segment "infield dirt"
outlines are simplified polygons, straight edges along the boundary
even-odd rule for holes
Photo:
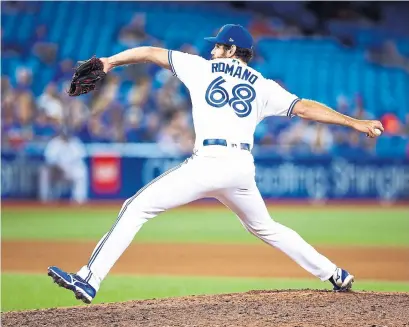
[[[401,293],[386,293],[358,292],[338,293],[327,291],[297,290],[299,291],[253,291],[245,293],[204,296],[137,301],[66,308],[13,312],[9,312],[2,315],[3,326],[52,327],[67,327],[71,326],[80,327],[94,327],[169,326],[197,327],[202,326],[214,327],[219,326],[229,327],[254,326],[295,327],[358,327],[362,326],[373,327],[409,327],[409,294]]]
[[[2,326],[31,327],[43,326],[48,327],[80,326],[94,327],[169,326],[198,327],[243,327],[264,326],[282,327],[409,327],[409,293],[385,293],[363,292],[336,293],[331,291],[294,290],[290,291],[253,291],[245,293],[148,300],[53,309],[2,313]],[[312,277],[282,253],[264,244],[252,245],[207,244],[167,244],[133,243],[124,254],[112,270],[112,274],[152,274],[247,277]],[[47,266],[54,264],[73,272],[86,262],[96,243],[92,242],[2,241],[2,272],[46,273]],[[409,248],[317,247],[317,249],[339,264],[348,267],[359,279],[408,281],[409,277],[407,267],[409,256]]]
[[[199,244],[133,243],[125,252],[112,269],[111,274],[128,274],[200,276],[254,277],[311,278],[313,277],[278,250],[272,248],[265,244]],[[2,272],[46,273],[47,267],[51,265],[56,265],[68,271],[76,271],[87,262],[97,242],[7,241],[2,241]],[[385,247],[317,247],[319,251],[340,266],[345,267],[355,274],[357,279],[397,281],[409,281],[409,248]]]

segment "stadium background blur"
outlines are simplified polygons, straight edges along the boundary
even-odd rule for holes
[[[321,101],[339,111],[363,119],[380,119],[386,131],[375,141],[346,128],[281,117],[266,118],[257,127],[253,152],[256,168],[256,181],[273,219],[295,230],[324,254],[356,275],[356,290],[387,291],[409,291],[409,217],[407,208],[409,193],[409,2],[113,2],[1,1],[2,59],[1,99],[2,283],[2,311],[78,305],[72,295],[55,287],[46,274],[47,265],[56,265],[73,272],[85,263],[98,240],[111,228],[123,201],[160,174],[184,160],[192,151],[194,136],[188,90],[170,72],[147,63],[114,69],[94,93],[72,98],[66,94],[75,63],[93,56],[109,56],[131,47],[149,45],[195,53],[210,59],[211,48],[202,38],[215,35],[223,24],[241,24],[250,30],[256,41],[255,57],[250,65],[300,97]],[[246,291],[255,289],[330,288],[327,284],[316,280],[278,251],[273,250],[245,231],[232,213],[221,205],[206,201],[164,213],[144,226],[104,283],[94,303],[188,295]],[[90,203],[78,206],[65,201],[72,193],[69,184],[53,184],[47,201],[64,200],[56,204],[44,204],[39,182],[46,166],[44,150],[52,138],[62,134],[79,137],[86,157],[78,165],[78,199],[84,200],[84,189]],[[70,160],[71,151],[62,150],[61,159],[68,158],[66,173],[76,170]]]
[[[190,111],[191,105],[187,89],[168,71],[149,64],[137,65],[116,69],[93,94],[70,99],[66,94],[75,62],[93,56],[109,56],[128,48],[146,45],[163,47],[199,54],[209,59],[211,50],[202,37],[215,34],[224,23],[238,23],[248,28],[256,40],[255,57],[251,65],[266,77],[276,80],[291,92],[301,97],[315,99],[353,117],[382,120],[386,130],[382,138],[371,140],[348,129],[305,122],[298,119],[273,118],[262,121],[256,130],[255,143],[263,147],[262,152],[283,153],[308,156],[324,154],[350,156],[361,154],[385,157],[407,157],[409,153],[408,141],[409,125],[409,73],[408,3],[358,2],[315,3],[311,2],[230,2],[201,3],[173,2],[11,2],[2,2],[2,148],[23,149],[35,143],[45,142],[57,134],[62,123],[85,143],[133,142],[142,143],[158,143],[165,152],[176,154],[191,152],[194,138]],[[82,24],[85,16],[87,24]]]

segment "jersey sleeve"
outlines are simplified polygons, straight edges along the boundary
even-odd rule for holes
[[[263,117],[272,116],[284,116],[293,117],[292,112],[294,106],[297,102],[301,100],[300,98],[286,90],[273,80],[266,80],[265,89],[266,94],[267,94],[264,108],[262,113]]]
[[[171,69],[173,75],[179,78],[186,86],[188,88],[198,83],[198,78],[200,78],[201,73],[205,68],[208,64],[207,60],[199,56],[185,53],[177,51],[169,50],[168,53],[168,58]]]

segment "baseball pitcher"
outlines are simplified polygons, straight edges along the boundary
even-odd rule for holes
[[[324,123],[347,126],[372,137],[379,136],[384,128],[379,121],[358,120],[339,113],[318,102],[300,98],[284,89],[272,80],[266,79],[258,72],[247,65],[253,55],[253,39],[247,30],[239,25],[225,25],[215,37],[205,38],[214,45],[211,61],[195,55],[153,47],[140,47],[127,50],[108,58],[93,58],[80,64],[74,76],[69,93],[76,96],[93,90],[97,81],[105,77],[106,73],[118,66],[151,62],[169,70],[184,83],[190,92],[196,140],[193,154],[189,159],[150,182],[124,203],[111,229],[102,237],[85,265],[75,274],[66,272],[55,266],[48,267],[48,274],[58,284],[74,292],[77,299],[90,303],[96,295],[104,278],[129,245],[144,223],[167,210],[206,197],[213,197],[232,210],[248,231],[268,244],[282,251],[303,268],[322,281],[330,281],[336,291],[350,290],[355,277],[319,253],[294,231],[274,221],[270,216],[255,182],[255,167],[252,154],[253,136],[257,124],[266,117],[273,116],[299,117]]]

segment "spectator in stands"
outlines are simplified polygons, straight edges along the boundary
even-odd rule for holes
[[[349,151],[350,147],[349,135],[349,131],[342,127],[334,125],[330,127],[333,137],[333,143],[334,147],[329,151],[335,154],[341,155],[345,155]],[[355,115],[358,111],[358,106],[355,113],[351,107],[350,99],[343,94],[339,94],[336,99],[336,110],[341,113],[348,115]]]
[[[56,69],[53,81],[58,84],[69,80],[70,82],[73,75],[74,69],[74,65],[72,60],[70,59],[63,59],[59,64],[57,69]]]
[[[122,50],[129,48],[140,46],[152,46],[157,41],[147,33],[145,28],[146,24],[146,17],[144,13],[135,13],[130,22],[125,26],[121,28],[118,35],[119,43],[122,47]],[[141,78],[144,78],[148,75],[149,65],[130,65],[125,68],[125,75],[131,80],[137,81]]]
[[[380,48],[372,48],[367,52],[367,56],[368,60],[372,61],[379,64],[390,67],[398,67],[407,70],[409,73],[409,59],[401,54],[398,49],[395,42],[393,40],[389,40],[385,42]]]
[[[90,114],[90,111],[86,104],[78,98],[74,98],[66,102],[67,113],[66,120],[68,127],[75,136],[84,128],[85,123],[87,119]]]
[[[355,97],[355,110],[354,117],[358,118],[356,119],[370,120],[375,119],[374,115],[369,112],[369,111],[365,109],[362,97],[359,93]]]
[[[101,118],[106,130],[105,129],[105,134],[111,142],[122,142],[125,140],[124,125],[124,116],[123,118],[124,108],[118,101],[114,101],[109,104],[108,110],[102,113]]]
[[[32,93],[31,89],[32,81],[32,72],[29,68],[23,67],[21,67],[16,70],[16,82],[15,91],[19,93],[27,92],[28,93]]]
[[[35,32],[31,40],[31,47],[34,53],[43,63],[50,64],[54,63],[58,49],[58,45],[49,41],[47,35],[47,29],[46,25],[40,25],[36,27]]]
[[[3,148],[10,146],[10,143],[9,136],[13,134],[10,133],[14,127],[16,123],[15,118],[15,98],[14,93],[10,92],[3,96],[2,94],[1,105],[1,143]],[[3,90],[3,84],[2,86],[2,92]]]
[[[7,1],[2,4],[2,11],[7,14],[13,14],[21,12],[24,7],[24,3],[17,1]]]
[[[13,89],[8,76],[1,76],[1,99],[5,99],[7,96],[13,92]]]
[[[112,101],[117,98],[121,81],[120,77],[116,74],[112,74],[112,76],[108,75],[105,83],[102,88],[102,92],[103,98],[106,101]]]
[[[56,63],[53,58],[58,48],[47,35],[47,27],[40,22],[33,28],[34,34],[28,43],[20,44],[15,34],[3,36],[3,32],[11,33],[10,29],[2,26],[2,55],[16,57],[7,62],[5,71],[14,73],[14,68],[18,61],[26,55],[28,64],[34,63],[33,68],[20,67],[16,71],[15,90],[8,78],[2,78],[2,144],[8,143],[9,135],[14,146],[22,145],[27,139],[44,140],[52,136],[55,122],[52,118],[65,119],[74,132],[87,142],[121,142],[126,140],[134,142],[155,142],[159,138],[164,142],[177,143],[186,134],[191,137],[188,130],[167,119],[180,110],[184,111],[183,116],[191,109],[187,89],[167,70],[155,65],[129,65],[115,75],[109,74],[101,86],[90,94],[73,99],[66,95],[67,84],[73,73],[73,61],[68,58]],[[324,27],[330,18],[336,18],[340,23],[359,23],[374,6],[357,3],[364,10],[357,10],[349,3],[289,3],[267,2],[257,7],[261,14],[252,16],[249,26],[255,38],[266,37],[278,37],[304,33],[311,28],[324,32]],[[351,148],[356,149],[360,147],[365,151],[373,150],[373,140],[365,138],[356,140],[346,129],[335,126],[323,130],[318,126],[298,125],[298,121],[278,118],[270,120],[265,120],[257,127],[255,142],[264,146],[275,145],[278,139],[294,147],[295,152],[320,152],[347,153]],[[337,111],[370,120],[374,111],[380,115],[389,112],[383,116],[386,131],[384,137],[409,133],[409,116],[399,116],[398,111],[387,108],[366,108],[360,99],[356,99],[355,107],[352,99],[340,95],[337,100]],[[157,40],[148,33],[145,14],[136,13],[130,22],[115,35],[111,45],[127,48],[139,45],[150,45],[165,47],[165,39]],[[38,91],[31,85],[38,60],[31,60],[34,52],[43,62],[54,63],[50,66],[55,72],[52,81],[37,100],[37,109],[21,109],[22,105],[28,108],[30,93]],[[408,61],[399,52],[395,44],[390,42],[374,53],[374,60],[396,67]],[[274,79],[281,84],[277,77],[286,78],[279,69],[272,69],[268,56],[256,50],[251,66],[262,72],[265,77]],[[2,7],[5,15],[27,14],[30,2],[3,2]],[[198,54],[207,49],[200,44],[194,45],[187,43],[181,46],[179,50],[187,53]],[[396,14],[391,12],[390,17],[399,29],[404,22],[396,19]],[[299,84],[292,81],[291,86],[296,93],[301,88]],[[333,149],[329,149],[325,141],[333,138]],[[348,81],[340,75],[342,81],[333,84],[340,86]],[[251,3],[243,4],[243,8],[257,8]],[[345,30],[342,24],[338,31],[328,31],[342,34]],[[88,105],[94,117],[87,121],[89,112]],[[42,73],[38,75],[36,86],[41,82]],[[41,4],[33,3],[33,8],[41,8]],[[320,20],[320,26],[316,26],[315,18]],[[334,90],[332,85],[327,89],[338,92],[343,90]],[[400,8],[394,7],[400,14],[404,13]]]
[[[303,120],[297,120],[297,121],[284,131],[283,131],[279,137],[279,143],[283,145],[283,148],[286,148],[286,151],[290,151],[296,153],[302,154],[303,153],[311,153],[313,145],[315,141],[314,134],[315,134],[314,127],[313,123]]]
[[[173,77],[172,72],[166,69],[161,68],[155,72],[153,76],[152,87],[153,90],[159,90]]]
[[[23,13],[23,12],[31,14],[35,13],[38,9],[38,3],[25,1],[4,1],[2,4],[1,8],[4,13],[10,14]]]
[[[376,146],[377,140],[372,138],[364,137],[361,135],[358,136],[361,138],[361,146],[365,154],[365,155],[374,154],[375,154],[376,150]]]
[[[143,117],[142,111],[137,108],[132,108],[128,110],[127,111],[124,116],[124,138],[126,142],[143,142],[142,137],[142,127],[141,125]]]
[[[37,102],[37,106],[40,110],[44,111],[47,116],[61,121],[64,119],[64,110],[62,102],[59,95],[57,87],[55,83],[51,82],[47,86],[43,94],[39,97]]]
[[[5,139],[11,147],[17,148],[23,145],[28,141],[33,140],[33,128],[34,106],[31,94],[25,92],[15,96],[10,96],[2,106],[6,113],[7,111],[5,124],[3,127],[6,134]],[[15,112],[16,119],[12,119]]]
[[[187,110],[187,99],[181,94],[180,89],[180,81],[175,78],[170,78],[158,92],[157,97],[157,106],[161,112],[166,113],[175,111],[180,110]]]
[[[129,24],[125,25],[119,32],[119,40],[121,44],[129,48],[135,47],[143,45],[147,45],[149,39],[149,35],[146,33],[145,28],[146,19],[144,13],[136,13],[132,18]]]
[[[40,170],[39,183],[40,197],[41,201],[46,202],[59,197],[63,188],[64,184],[68,184],[71,191],[71,198],[74,203],[81,204],[87,200],[88,194],[88,171],[84,160],[86,155],[86,149],[79,139],[71,135],[67,128],[63,126],[59,135],[52,139],[47,145],[44,153],[45,161],[44,165]]]
[[[320,124],[316,124],[316,126],[312,137],[313,137],[312,149],[313,153],[317,154],[321,154],[328,153],[331,149],[333,146],[333,135],[328,125]]]
[[[85,143],[89,143],[93,142],[100,143],[105,143],[112,142],[106,132],[107,127],[102,124],[100,117],[101,116],[97,114],[90,117],[80,130],[75,131],[75,135]]]
[[[129,109],[141,112],[142,112],[148,100],[151,89],[152,84],[150,79],[147,77],[142,79],[137,83],[133,84],[133,85],[129,91],[127,97],[127,101],[131,108]]]
[[[153,143],[156,142],[161,126],[161,122],[160,118],[158,114],[154,112],[147,114],[144,118],[144,123],[141,129],[140,136],[141,134],[141,142]]]
[[[356,105],[354,118],[355,116],[357,119],[372,120],[376,118],[372,113],[365,109],[362,96],[358,93],[355,98],[355,105]],[[363,149],[367,154],[374,153],[377,140],[377,139],[368,138],[361,135],[359,135],[360,140],[360,145],[361,145]]]
[[[345,95],[341,94],[337,96],[336,103],[336,110],[341,113],[346,114],[350,113],[351,109],[349,100]]]
[[[339,129],[334,129],[333,132],[334,145],[330,152],[331,153],[335,155],[339,155],[342,156],[347,155],[350,148],[349,140],[348,138],[348,134],[345,133]]]
[[[44,111],[40,110],[39,110],[35,118],[33,126],[34,140],[41,141],[48,141],[55,136],[56,136],[59,124],[58,121],[55,120],[49,117]]]
[[[108,76],[96,93],[92,95],[94,96],[91,106],[91,110],[93,114],[101,114],[108,109],[109,106],[118,96],[120,84],[120,77],[114,73],[110,78],[108,74]]]
[[[129,110],[126,115],[125,120],[125,138],[127,142],[133,142],[138,143],[143,142],[142,139],[142,131],[140,123],[141,123],[141,119],[142,119],[140,111],[133,110]]]
[[[364,152],[364,148],[362,145],[362,140],[359,133],[357,132],[355,132],[351,131],[349,135],[349,145],[348,154],[352,157],[358,157],[362,156]]]
[[[168,123],[160,133],[157,141],[160,148],[166,153],[176,155],[190,153],[193,149],[193,136],[188,124],[188,120],[187,116],[184,112],[179,110],[169,113],[168,118]]]

